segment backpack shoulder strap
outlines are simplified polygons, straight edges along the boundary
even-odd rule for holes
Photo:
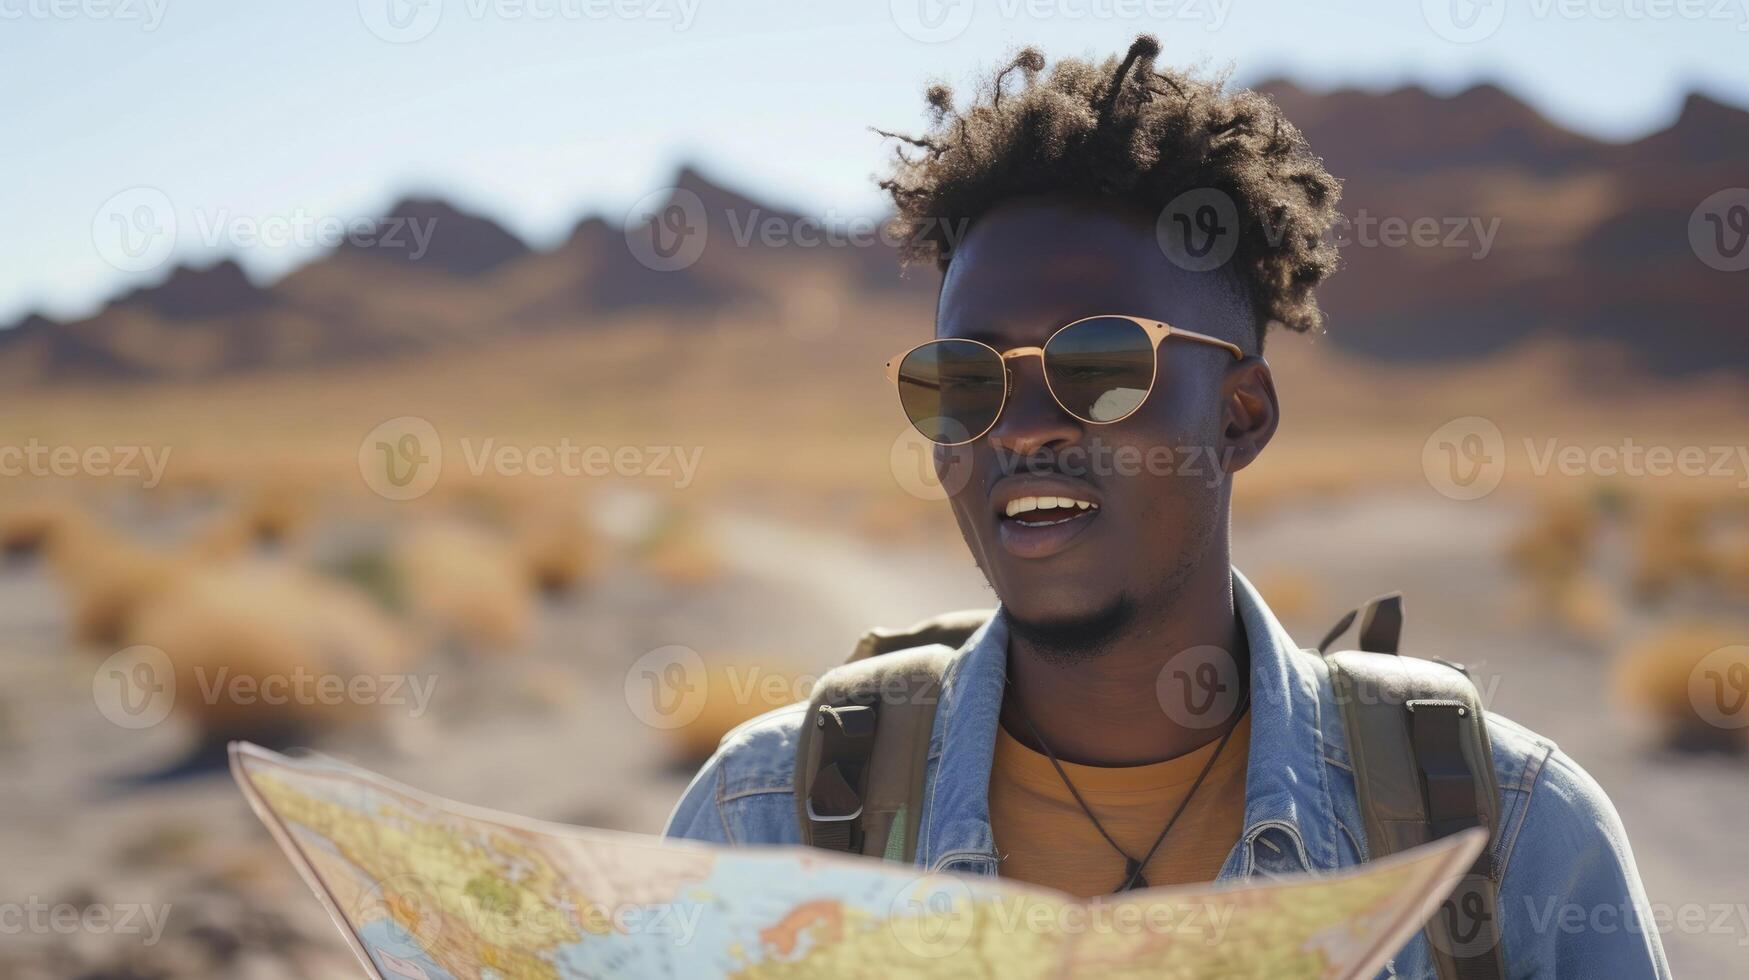
[[[1319,648],[1322,653],[1359,615],[1364,649],[1324,653],[1347,736],[1359,803],[1364,815],[1369,858],[1390,855],[1473,826],[1487,827],[1491,838],[1475,865],[1426,927],[1431,955],[1441,980],[1480,980],[1505,976],[1498,921],[1499,868],[1494,867],[1492,841],[1498,834],[1500,799],[1482,703],[1475,687],[1461,667],[1440,661],[1395,656],[1403,614],[1400,594],[1376,599],[1343,620]]]
[[[847,663],[826,673],[815,685],[799,734],[796,759],[795,806],[802,843],[824,849],[869,855],[909,863],[915,860],[929,747],[942,679],[958,646],[991,616],[989,609],[944,614],[900,630],[874,629],[862,637]]]

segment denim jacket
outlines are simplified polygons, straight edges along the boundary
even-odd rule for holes
[[[1500,893],[1501,935],[1509,978],[1669,977],[1666,959],[1623,827],[1610,801],[1590,776],[1549,741],[1491,712],[1488,726],[1502,800],[1500,831],[1492,846],[1503,875]],[[1297,647],[1250,584],[1234,571],[1235,601],[1250,644],[1252,729],[1243,830],[1217,880],[1343,868],[1366,860],[1366,840],[1342,723],[1323,658]],[[946,672],[932,734],[917,862],[930,870],[995,875],[1000,858],[990,821],[987,791],[1005,682],[1007,634],[999,615],[969,638]],[[806,706],[798,704],[765,714],[731,732],[694,779],[672,814],[667,835],[728,844],[799,844],[792,792],[797,734]],[[1418,933],[1380,976],[1434,978],[1424,936]]]

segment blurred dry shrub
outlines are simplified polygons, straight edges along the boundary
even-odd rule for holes
[[[308,527],[313,520],[317,495],[316,488],[303,481],[288,478],[258,485],[250,490],[238,510],[237,519],[246,532],[251,543],[269,545],[281,544]]]
[[[1705,538],[1710,506],[1705,501],[1690,497],[1664,497],[1641,500],[1636,508],[1634,528],[1635,558],[1632,580],[1635,594],[1644,601],[1660,600],[1683,582],[1704,581],[1710,577],[1711,563]]]
[[[723,559],[698,518],[691,510],[671,504],[652,525],[647,535],[634,545],[634,553],[640,566],[667,585],[675,587],[693,587],[710,584],[719,580],[725,572]]]
[[[568,496],[545,496],[516,512],[514,522],[515,550],[527,576],[541,592],[550,596],[571,593],[591,581],[597,572],[601,557],[601,549],[587,520],[584,502]]]
[[[69,598],[72,632],[77,642],[113,645],[125,638],[132,617],[147,601],[173,590],[200,563],[193,555],[166,552],[144,547],[81,515],[60,526],[50,540],[48,556]]]
[[[813,677],[788,664],[745,656],[706,657],[706,679],[702,690],[693,696],[702,698],[697,716],[687,724],[664,730],[670,753],[677,767],[696,767],[713,753],[724,736],[738,725],[765,713],[805,699],[810,693]]]
[[[8,503],[0,512],[0,555],[11,558],[24,558],[33,557],[46,551],[56,535],[84,521],[83,513],[77,506],[62,498],[37,498],[16,500]]]
[[[426,513],[453,520],[458,519],[508,539],[528,581],[547,596],[569,594],[591,582],[602,567],[605,551],[589,519],[588,500],[564,481],[489,479],[462,477],[440,483],[427,503]]]
[[[1529,520],[1509,542],[1507,555],[1509,564],[1539,589],[1557,590],[1582,572],[1591,558],[1599,528],[1599,516],[1591,498],[1577,494],[1548,495],[1537,502]]]
[[[474,653],[506,652],[521,647],[529,636],[534,611],[530,577],[517,551],[504,538],[466,522],[436,519],[416,521],[394,546],[391,561],[407,611],[417,625],[434,638]]]
[[[1613,677],[1613,688],[1620,703],[1648,715],[1659,725],[1662,737],[1670,747],[1690,751],[1741,751],[1749,747],[1749,644],[1749,627],[1697,620],[1668,624],[1626,650],[1618,660]]]
[[[1615,591],[1599,577],[1589,574],[1580,574],[1563,583],[1552,595],[1553,605],[1548,611],[1561,628],[1570,634],[1596,642],[1603,641],[1617,635],[1622,619],[1622,610]]]
[[[1737,601],[1749,603],[1749,527],[1737,527],[1718,535],[1712,550],[1711,570],[1717,583],[1728,596]]]
[[[1597,641],[1613,635],[1620,622],[1621,610],[1611,586],[1592,568],[1610,499],[1588,491],[1549,494],[1537,500],[1526,523],[1508,541],[1506,556],[1509,566],[1519,575],[1520,583],[1511,600],[1519,618],[1533,622],[1550,622],[1571,635]]]
[[[323,695],[314,678],[367,678],[373,685],[409,669],[415,652],[402,629],[358,591],[287,566],[241,561],[190,571],[175,587],[148,598],[126,630],[125,643],[150,645],[164,652],[175,669],[175,708],[191,717],[205,735],[225,738],[258,737],[358,720],[371,709],[372,699]],[[263,682],[275,677],[281,691],[288,682],[306,684],[305,694],[266,698]]]
[[[200,558],[215,561],[233,560],[246,557],[257,544],[261,543],[250,522],[234,512],[224,512],[212,516],[201,523],[190,536],[187,543],[189,553]]]

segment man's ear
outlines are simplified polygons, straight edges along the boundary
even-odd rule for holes
[[[1245,468],[1260,455],[1273,436],[1279,423],[1279,403],[1269,364],[1261,356],[1249,356],[1230,366],[1222,382],[1221,459],[1224,470],[1230,474]]]

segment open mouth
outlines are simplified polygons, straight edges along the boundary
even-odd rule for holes
[[[1075,479],[1026,477],[1006,477],[993,488],[992,499],[998,542],[1007,553],[1017,558],[1038,559],[1050,557],[1067,549],[1100,519],[1103,504],[1096,488]]]
[[[1098,511],[1100,505],[1090,500],[1059,496],[1027,496],[1016,498],[1008,502],[1005,508],[1004,519],[1026,527],[1044,527],[1066,523],[1091,516]]]

